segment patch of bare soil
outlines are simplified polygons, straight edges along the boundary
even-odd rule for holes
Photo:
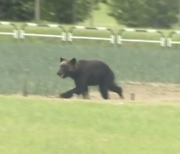
[[[123,101],[149,102],[180,102],[180,84],[170,84],[152,83],[135,83],[132,82],[128,83],[124,83],[122,87],[123,87],[125,100]],[[96,92],[90,91],[90,95],[89,93],[91,99],[102,99],[99,93],[100,92]],[[119,98],[117,94],[113,93],[110,92],[109,94],[111,99],[116,100],[120,99]]]

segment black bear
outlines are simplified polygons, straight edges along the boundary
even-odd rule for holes
[[[115,77],[114,74],[107,64],[104,63],[100,61],[94,60],[90,61],[84,60],[77,60],[74,58],[70,59],[72,60],[67,60],[63,58],[60,58],[60,68],[56,74],[63,78],[69,77],[73,79],[75,83],[75,88],[72,89],[64,93],[60,94],[60,97],[65,98],[69,98],[73,96],[73,94],[82,95],[85,97],[89,96],[88,95],[88,86],[91,85],[98,85],[101,94],[104,99],[108,99],[108,90],[115,92],[123,99],[122,88],[117,86],[114,81]]]

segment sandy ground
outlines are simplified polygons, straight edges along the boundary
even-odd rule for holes
[[[152,83],[124,83],[122,87],[123,87],[125,100],[123,101],[133,101],[138,102],[136,101],[143,102],[179,102],[180,104],[180,84],[170,84]],[[96,92],[90,91],[90,99],[102,99],[99,93],[100,92]],[[120,98],[116,95],[118,94],[112,93],[110,91],[110,98],[114,100],[118,100]]]
[[[124,100],[120,99],[118,95],[115,93],[109,92],[110,100],[106,102],[101,96],[98,90],[92,89],[90,87],[89,95],[89,99],[84,99],[80,96],[76,96],[70,99],[62,99],[67,101],[70,101],[71,103],[72,99],[76,101],[82,100],[81,101],[98,100],[98,102],[108,103],[108,102],[112,103],[113,102],[116,104],[120,104],[128,102],[128,103],[132,102],[130,103],[165,103],[163,102],[172,103],[176,103],[180,104],[180,84],[171,84],[151,83],[146,83],[130,82],[128,83],[124,83],[123,82],[122,87],[124,91],[124,95],[125,99]],[[43,99],[59,100],[60,99],[57,94],[57,96],[42,96],[32,95],[28,95],[27,99],[28,98],[32,98],[33,97]],[[18,96],[22,97],[22,94],[19,94],[14,96]]]

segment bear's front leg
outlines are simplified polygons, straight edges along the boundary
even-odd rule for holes
[[[88,92],[89,94],[88,87],[86,87],[84,92],[82,92],[82,95],[84,99],[89,99],[89,95]]]
[[[87,81],[87,77],[85,76],[79,76],[79,78],[75,80],[76,89],[75,87],[74,92],[74,94],[80,95],[80,94],[85,98],[89,98],[88,95],[88,90]]]
[[[60,94],[60,97],[63,98],[71,98],[73,96],[74,90],[73,88],[72,90],[70,90],[64,93]]]

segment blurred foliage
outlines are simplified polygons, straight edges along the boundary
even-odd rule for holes
[[[77,22],[82,21],[88,18],[93,10],[96,8],[96,4],[102,0],[50,0],[52,1],[46,0],[41,0],[40,2],[41,20],[53,21],[54,22],[67,23],[71,24]],[[34,10],[35,0],[0,0],[0,20],[9,20],[18,21],[33,20],[34,18]]]
[[[93,8],[91,8],[93,0],[54,0],[48,1],[50,0],[44,0],[42,6],[42,18],[47,20],[50,21],[54,21],[64,23],[74,23],[79,21],[83,21],[85,19],[89,16],[92,9]]]
[[[40,0],[40,9],[41,15],[40,20],[55,22],[68,24],[72,24],[83,21],[88,18],[92,18],[93,11],[99,9],[99,2],[104,3],[110,7],[111,12],[111,16],[113,17],[121,24],[133,27],[159,27],[168,28],[177,23],[178,21],[178,17],[180,5],[179,0],[136,0],[50,0],[52,1],[46,0]],[[36,0],[0,0],[0,20],[24,21],[34,20],[35,8]]]
[[[179,2],[179,0],[130,0],[112,0],[111,3],[111,15],[116,18],[119,23],[124,24],[128,26],[139,27],[139,26],[148,27],[161,27],[168,28],[178,21]]]
[[[0,20],[4,20],[21,21],[26,21],[32,19],[34,15],[33,11],[34,9],[34,2],[31,1],[33,0],[0,0]]]

